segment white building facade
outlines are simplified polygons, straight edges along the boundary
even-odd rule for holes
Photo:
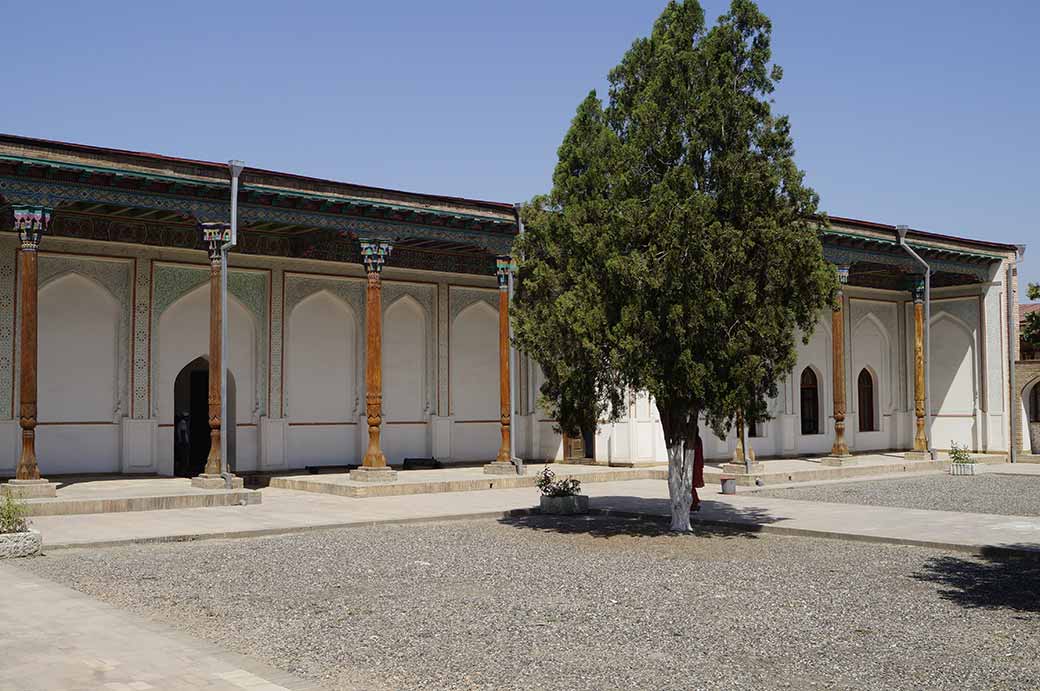
[[[395,467],[408,458],[436,458],[443,462],[499,461],[511,428],[513,454],[531,460],[561,459],[563,442],[537,404],[539,369],[519,353],[507,351],[512,375],[502,367],[502,291],[495,257],[508,256],[518,225],[511,205],[391,191],[247,169],[239,196],[240,246],[230,254],[227,349],[228,454],[237,473],[278,472],[311,466],[361,464],[372,426],[368,380],[372,269],[361,254],[366,241],[393,247],[375,273],[379,285],[381,405],[375,424],[383,453]],[[12,229],[27,210],[46,209],[50,221],[37,242],[13,232],[0,233],[0,476],[14,476],[31,431],[39,470],[45,476],[104,473],[194,476],[200,472],[210,446],[211,310],[212,263],[198,225],[229,218],[227,166],[0,135],[0,231]],[[911,232],[912,245],[934,265],[931,311],[931,432],[934,446],[947,449],[952,441],[979,451],[1005,452],[1009,449],[1012,376],[1009,366],[1008,285],[1014,289],[1015,248]],[[915,297],[908,280],[916,270],[895,243],[893,228],[839,219],[822,235],[829,259],[850,269],[841,311],[847,444],[854,452],[912,448],[915,434]],[[751,442],[760,457],[827,454],[835,442],[833,315],[825,314],[769,409],[772,419],[753,430]],[[665,461],[666,455],[656,408],[645,395],[634,394],[620,422],[602,424],[587,452],[598,462]],[[35,251],[35,305],[25,295],[24,253]],[[708,458],[729,458],[736,440],[707,437]],[[26,309],[36,317],[35,362],[26,356]]]

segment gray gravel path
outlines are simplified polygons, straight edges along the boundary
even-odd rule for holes
[[[411,689],[1027,689],[1040,687],[1040,566],[1036,561],[978,559],[923,548],[723,532],[674,537],[655,524],[618,519],[528,517],[499,522],[489,520],[406,526],[383,526],[290,536],[60,552],[19,565],[117,605],[157,617],[188,632],[334,688]]]
[[[828,484],[757,491],[757,495],[796,500],[934,510],[1026,516],[1040,516],[1040,477],[999,475],[955,476],[937,474],[918,477]]]

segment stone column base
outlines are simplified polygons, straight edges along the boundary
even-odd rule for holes
[[[367,466],[362,466],[351,471],[349,475],[351,481],[360,482],[394,482],[397,478],[397,472],[388,466],[375,467]]]
[[[908,451],[904,453],[904,460],[921,461],[925,461],[932,460],[929,452],[925,451]]]
[[[224,477],[218,474],[214,475],[204,473],[191,479],[191,485],[193,488],[214,490],[227,488],[227,484]],[[231,481],[231,489],[243,489],[243,479],[236,476],[232,476]]]
[[[725,463],[720,466],[724,473],[739,474],[748,474],[748,466],[744,463]],[[764,464],[759,462],[752,462],[750,465],[750,472],[751,474],[764,472]]]
[[[500,475],[513,475],[517,474],[517,468],[512,462],[502,462],[496,461],[485,465],[484,464],[483,469],[485,474]]]
[[[855,460],[853,456],[849,455],[845,455],[841,456],[829,456],[818,459],[821,464],[826,466],[837,467],[853,465],[855,464]]]
[[[52,498],[56,497],[56,493],[57,483],[47,481],[46,479],[41,478],[33,480],[25,480],[13,479],[8,481],[2,488],[3,494],[22,499],[41,498]]]

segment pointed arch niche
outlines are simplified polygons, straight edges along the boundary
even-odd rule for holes
[[[360,462],[362,426],[358,424],[364,414],[365,315],[362,279],[343,277],[285,273],[284,296],[282,394],[282,411],[288,423],[286,438],[286,460],[289,467],[332,465]]]
[[[52,473],[117,472],[120,468],[120,421],[129,414],[129,347],[131,312],[130,291],[133,264],[131,260],[41,253],[39,263],[38,320],[38,408],[37,451]]]
[[[209,284],[207,280],[180,297],[167,307],[158,318],[153,335],[153,344],[156,354],[153,364],[153,376],[158,380],[154,396],[159,426],[159,467],[162,474],[174,474],[175,381],[185,364],[209,356],[210,301]],[[261,359],[257,350],[258,328],[251,310],[232,293],[228,298],[228,334],[227,365],[234,378],[236,391],[233,415],[237,427],[235,437],[235,459],[238,471],[254,469],[256,460],[256,425],[259,413],[258,408],[257,363]]]
[[[498,313],[481,294],[458,310],[452,305],[453,315],[450,326],[450,403],[455,422],[452,435],[453,457],[459,460],[489,460],[494,458],[500,441],[499,402]],[[484,291],[491,298],[497,298],[497,291]]]

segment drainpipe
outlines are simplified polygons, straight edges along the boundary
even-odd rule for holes
[[[227,451],[228,443],[228,402],[227,398],[228,368],[228,332],[227,289],[228,251],[237,244],[238,200],[239,178],[245,163],[232,159],[228,164],[231,175],[231,201],[230,238],[220,248],[220,261],[221,267],[220,280],[221,324],[221,365],[220,369],[221,393],[221,473],[225,480],[227,490],[232,488],[232,473],[229,467]]]
[[[516,424],[517,418],[516,406],[517,394],[516,384],[518,375],[517,371],[518,359],[513,357],[515,351],[512,340],[513,336],[512,318],[508,326],[510,366],[509,370],[510,384],[510,458],[516,467],[517,473],[521,475],[525,474],[523,460],[516,454],[516,448],[518,429]],[[510,271],[508,278],[508,300],[511,307],[513,302],[514,292],[514,280],[515,272]],[[520,236],[525,232],[520,212],[521,204],[517,203],[513,206]]]
[[[1018,325],[1015,317],[1016,297],[1012,281],[1015,271],[1015,264],[1009,263],[1006,274],[1008,349],[1009,383],[1010,400],[1009,431],[1009,461],[1014,464],[1018,460],[1018,451],[1015,442],[1017,416],[1021,408],[1017,387],[1017,381],[1015,369],[1015,349],[1018,344]],[[1026,245],[1017,245],[1016,260],[1020,261],[1024,257]]]
[[[897,225],[896,229],[899,244],[925,271],[924,324],[925,356],[925,409],[928,450],[933,460],[937,459],[937,454],[934,449],[932,436],[933,419],[930,396],[930,287],[930,280],[931,274],[930,265],[917,254],[906,242],[906,235],[909,229],[907,225]]]

